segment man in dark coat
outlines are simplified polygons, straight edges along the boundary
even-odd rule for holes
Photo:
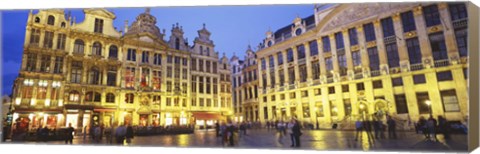
[[[300,129],[300,125],[298,121],[294,119],[292,120],[294,124],[292,128],[292,133],[294,137],[294,143],[295,143],[294,147],[300,147],[300,137],[302,134],[301,130]]]
[[[391,116],[386,117],[388,118],[387,121],[388,132],[388,136],[391,140],[391,138],[395,139],[397,138],[396,131],[396,123]]]
[[[72,144],[73,138],[73,136],[74,128],[73,128],[71,123],[69,123],[69,125],[67,129],[65,131],[65,144]]]
[[[129,145],[131,143],[131,139],[134,138],[134,134],[133,127],[130,125],[128,125],[126,129],[126,137],[125,135],[126,139],[126,141]]]

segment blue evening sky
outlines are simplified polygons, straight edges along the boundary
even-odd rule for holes
[[[264,5],[242,6],[202,6],[180,7],[161,7],[151,8],[151,14],[157,18],[157,26],[161,29],[166,29],[167,34],[164,40],[169,38],[172,25],[178,22],[180,26],[183,26],[184,33],[184,37],[188,38],[189,45],[193,45],[194,38],[197,37],[197,30],[201,29],[204,22],[208,30],[212,33],[211,38],[214,42],[215,46],[215,51],[219,52],[221,57],[224,51],[229,59],[235,54],[242,59],[249,43],[256,50],[256,46],[265,38],[265,34],[270,27],[273,32],[292,23],[296,16],[304,18],[314,13],[314,4],[311,5]],[[2,11],[1,27],[2,27],[2,84],[2,95],[7,95],[11,94],[13,83],[18,74],[22,59],[23,46],[25,35],[26,22],[28,17],[28,10],[14,10],[10,11]],[[130,25],[140,13],[144,12],[146,8],[112,8],[107,9],[115,13],[116,19],[113,26],[123,30],[125,20],[128,20]],[[70,11],[76,18],[77,23],[83,21],[84,15],[82,9],[74,9]]]

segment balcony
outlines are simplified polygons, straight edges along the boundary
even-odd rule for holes
[[[354,74],[354,79],[362,79],[363,77],[363,73],[359,72],[361,73],[358,73]]]
[[[300,82],[299,88],[307,87],[307,83],[306,82],[302,82],[301,84]]]
[[[393,36],[389,36],[384,38],[384,44],[388,44],[396,42],[396,37],[394,34]]]
[[[462,19],[456,20],[452,22],[453,28],[463,28],[468,26],[468,18],[466,18]]]
[[[411,71],[415,71],[423,69],[423,64],[421,63],[417,63],[419,64],[412,64],[410,65],[410,69]]]
[[[285,90],[284,86],[280,86],[280,88],[279,86],[277,91],[279,91],[280,92]]]
[[[312,83],[313,86],[320,85],[321,84],[321,80],[317,79],[315,80],[313,80],[313,85]]]
[[[289,84],[289,90],[295,89],[295,84],[291,84],[290,86]]]
[[[329,77],[328,79],[327,77],[327,83],[333,83],[334,80],[333,77]]]
[[[396,67],[394,68],[390,68],[389,71],[390,74],[397,74],[401,72],[401,68],[400,67]]]
[[[262,94],[266,94],[267,92],[266,88],[265,90],[264,88],[262,91]]]
[[[372,77],[379,76],[381,75],[380,70],[373,70],[372,72],[371,70],[371,75]]]
[[[449,60],[448,59],[444,59],[442,60],[438,60],[434,62],[434,66],[437,67],[444,67],[449,66]]]

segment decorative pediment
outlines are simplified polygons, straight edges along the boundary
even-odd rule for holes
[[[154,43],[154,39],[150,38],[152,37],[146,36],[142,36],[138,39],[141,41],[145,42]]]
[[[105,9],[84,9],[84,12],[87,14],[92,14],[100,16],[107,18],[115,19],[116,17],[113,13]]]

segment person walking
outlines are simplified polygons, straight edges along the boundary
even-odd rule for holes
[[[107,126],[104,131],[106,139],[106,143],[108,144],[112,144],[111,135],[112,137],[112,127],[108,126]]]
[[[218,122],[218,121],[215,123],[215,127],[216,137],[219,137],[220,135],[220,126]]]
[[[450,132],[447,121],[443,116],[438,116],[438,127],[440,131],[444,136],[445,139],[450,139],[449,130]]]
[[[73,128],[71,123],[70,122],[65,132],[65,144],[73,144],[73,136],[74,128]]]
[[[387,116],[387,120],[388,134],[389,139],[393,139],[391,138],[395,139],[397,138],[396,131],[396,123],[391,116]]]
[[[364,129],[362,121],[359,119],[357,119],[357,121],[355,123],[356,130],[355,141],[357,141],[359,135],[362,135],[363,127]]]
[[[428,135],[427,126],[427,121],[422,115],[419,119],[419,120],[416,127],[417,127],[418,131],[420,131],[424,134],[425,138],[425,139],[429,139]]]
[[[283,137],[285,133],[285,123],[282,121],[278,122],[278,123],[276,127],[277,127],[277,141],[281,144],[283,144]]]
[[[121,124],[115,129],[115,133],[114,133],[116,144],[121,144],[119,145],[123,144],[123,143],[125,139],[126,133],[126,127],[122,124]]]
[[[381,130],[380,121],[378,119],[374,119],[373,123],[374,133],[375,135],[375,139],[378,139],[380,135]]]
[[[436,129],[435,127],[437,126],[437,122],[433,117],[431,114],[427,122],[428,136],[429,139],[432,139],[433,137],[434,141],[437,141],[436,133]]]
[[[131,144],[131,140],[134,138],[134,134],[133,127],[132,128],[131,124],[129,124],[126,129],[126,140],[127,144]]]
[[[234,146],[234,137],[235,127],[230,120],[227,125],[226,132],[226,133],[228,140],[229,144],[227,145],[231,146]]]
[[[100,143],[101,139],[101,133],[102,135],[101,127],[97,125],[98,126],[95,126],[93,130],[94,130],[93,134],[95,143]]]
[[[294,123],[292,119],[287,125],[286,123],[286,128],[287,134],[291,135],[290,136],[291,142],[291,147],[294,147],[295,145],[295,137],[293,133],[293,129]]]
[[[302,134],[301,129],[300,131],[300,126],[299,122],[295,119],[292,120],[293,123],[292,132],[294,139],[294,143],[295,143],[294,147],[298,147],[296,148],[300,147],[300,137]]]

